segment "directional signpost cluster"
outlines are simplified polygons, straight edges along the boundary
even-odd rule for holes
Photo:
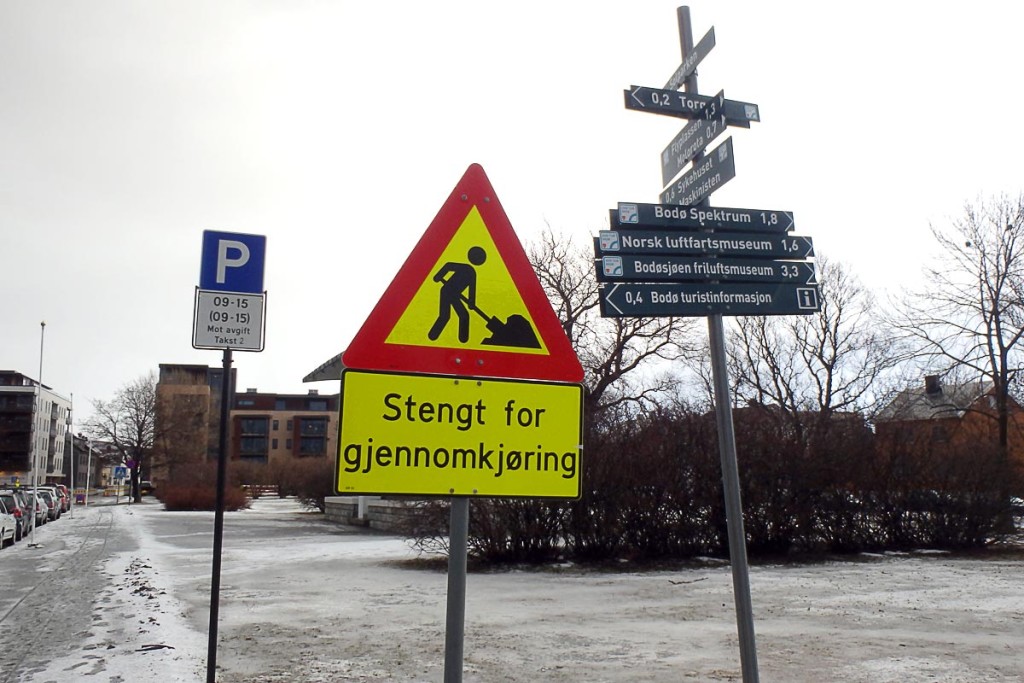
[[[765,315],[808,313],[820,309],[814,264],[804,259],[814,256],[811,238],[791,235],[794,223],[791,212],[781,211],[622,203],[610,215],[611,229],[600,232],[595,241],[598,281],[605,283],[601,301],[602,314],[608,317],[642,316]]]
[[[713,27],[695,46],[691,46],[664,89],[634,85],[623,91],[627,109],[681,118],[690,121],[660,154],[663,190],[658,204],[620,203],[611,213],[610,227],[595,239],[597,280],[604,283],[600,309],[605,317],[808,314],[821,310],[813,263],[806,260],[814,255],[811,238],[791,235],[795,223],[791,211],[708,207],[705,199],[736,175],[733,144],[730,136],[705,155],[705,149],[730,127],[747,127],[761,119],[758,105],[726,99],[723,90],[713,97],[677,90],[695,75],[695,69],[716,44]]]
[[[791,235],[794,225],[792,212],[776,210],[713,208],[708,206],[624,203],[610,213],[610,227],[595,238],[596,276],[604,284],[600,308],[605,317],[700,316],[712,314],[735,315],[785,315],[811,313],[821,310],[814,263],[807,260],[815,255],[811,237]],[[687,174],[668,189],[669,194],[687,178]],[[713,153],[703,160],[716,158]]]
[[[708,320],[715,403],[743,679],[744,683],[759,683],[734,431],[732,421],[723,316],[749,316],[811,314],[821,309],[810,237],[792,235],[794,220],[791,211],[714,207],[707,205],[709,196],[737,175],[732,137],[717,141],[731,127],[747,127],[761,119],[758,105],[726,99],[724,90],[712,96],[697,94],[696,67],[716,45],[713,27],[694,45],[688,7],[679,7],[677,11],[682,61],[663,88],[632,86],[624,91],[625,108],[684,119],[688,122],[659,155],[663,187],[657,204],[622,202],[611,213],[609,228],[594,238],[596,278],[601,282],[600,311],[605,317],[649,317],[706,316]]]

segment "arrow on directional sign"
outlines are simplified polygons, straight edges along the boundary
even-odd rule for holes
[[[666,90],[677,90],[682,87],[686,79],[695,71],[696,67],[707,55],[715,46],[714,26],[705,35],[693,48],[670,78],[665,87]]]
[[[596,261],[596,280],[603,282],[646,281],[697,281],[787,283],[806,285],[816,284],[815,263],[749,259],[685,257],[646,255],[606,255]]]
[[[805,236],[780,236],[771,234],[747,233],[707,233],[660,230],[621,230],[600,231],[599,236],[594,243],[597,256],[624,254],[644,254],[668,256],[711,255],[726,257],[805,259],[814,255],[812,238]]]
[[[700,160],[694,163],[692,168],[664,190],[660,196],[661,203],[688,206],[696,204],[708,196],[722,185],[735,177],[735,169],[732,140],[731,136]]]
[[[820,298],[817,285],[808,286],[789,284],[715,284],[617,283],[602,290],[600,301],[601,313],[603,317],[689,317],[715,314],[730,315],[780,315],[809,314],[820,310]]]
[[[687,207],[627,202],[619,202],[617,210],[611,210],[611,226],[627,229],[638,228],[655,228],[738,231],[788,232],[794,230],[794,217],[791,211],[718,207]]]
[[[624,92],[625,107],[632,110],[643,111],[687,119],[705,118],[704,108],[716,98],[708,96],[634,85]],[[751,122],[759,122],[759,107],[755,104],[725,99],[722,106],[722,112],[725,116],[727,125],[749,128]]]

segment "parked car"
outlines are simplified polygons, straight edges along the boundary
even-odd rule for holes
[[[0,500],[0,549],[15,542],[15,537],[17,525],[14,515],[7,511],[6,505]]]
[[[28,491],[22,488],[6,488],[0,490],[0,494],[9,494],[13,496],[22,512],[22,525],[23,535],[28,533],[35,526],[35,517],[29,497]]]
[[[14,541],[20,541],[28,532],[28,508],[22,505],[20,497],[13,491],[0,491],[0,501],[9,513],[14,517],[16,524],[15,537]]]
[[[49,516],[48,512],[49,508],[42,494],[28,489],[26,495],[35,512],[33,526],[38,527],[47,523]]]
[[[28,491],[24,489],[20,488],[14,491],[16,496],[20,499],[24,513],[25,525],[25,532],[26,534],[32,531],[36,524],[36,517],[34,508]]]
[[[71,505],[71,498],[70,493],[66,485],[60,483],[52,485],[61,497],[61,502],[62,512],[69,512]]]
[[[44,503],[46,510],[46,521],[52,521],[58,519],[60,515],[59,502],[52,491],[43,487],[39,487],[36,492],[39,499]]]
[[[54,503],[54,515],[51,519],[59,519],[63,513],[62,501],[58,489],[53,485],[47,484],[38,486],[40,491],[46,491],[52,499]]]
[[[139,485],[139,495],[145,495],[152,494],[155,490],[155,488],[151,482],[147,480],[142,480]]]

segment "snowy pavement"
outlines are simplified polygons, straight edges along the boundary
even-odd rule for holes
[[[164,590],[153,567],[139,557],[140,540],[146,533],[136,513],[147,505],[99,505],[83,508],[35,530],[37,548],[23,541],[0,554],[0,683],[27,681],[56,682],[89,680],[128,683],[136,681],[200,680],[195,663],[201,636],[183,621],[179,604]]]
[[[402,539],[334,526],[287,500],[261,499],[250,510],[226,515],[218,653],[221,683],[361,681],[440,682],[443,675],[446,578],[443,571],[411,568],[399,561],[415,557]],[[211,513],[166,513],[150,498],[142,505],[98,506],[38,530],[39,550],[22,543],[0,552],[0,683],[205,681],[212,536]],[[751,582],[761,681],[783,683],[1004,683],[1024,681],[1024,554],[978,559],[935,553],[864,555],[842,562],[751,568]],[[467,588],[465,683],[741,681],[729,567],[711,563],[668,571],[607,573],[566,566],[540,571],[470,573]],[[39,622],[33,646],[12,649],[15,626]]]

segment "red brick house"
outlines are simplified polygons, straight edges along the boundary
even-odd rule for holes
[[[878,444],[885,452],[900,449],[920,454],[941,452],[956,453],[980,452],[984,449],[997,447],[999,442],[999,425],[997,417],[997,400],[992,383],[984,380],[945,386],[938,375],[929,375],[922,386],[902,391],[876,416],[875,425]],[[1008,449],[1010,460],[1024,471],[1024,410],[1018,402],[1009,396]]]

